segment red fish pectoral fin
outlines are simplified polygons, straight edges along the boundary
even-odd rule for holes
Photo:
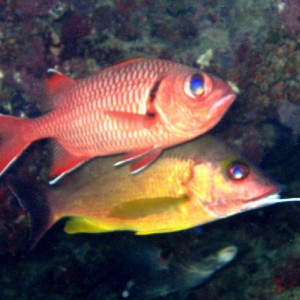
[[[155,115],[153,116],[146,115],[127,112],[117,111],[105,111],[104,113],[108,115],[112,118],[114,118],[120,122],[120,126],[124,128],[131,128],[131,127],[136,129],[139,128],[145,128],[147,129],[154,125],[156,121]]]
[[[54,144],[53,160],[49,175],[51,179],[49,182],[52,185],[56,183],[64,176],[72,171],[77,168],[90,158],[88,157],[76,156],[65,150],[62,146],[57,143]]]
[[[163,149],[157,148],[138,158],[132,162],[130,164],[130,170],[131,174],[136,174],[140,172],[148,166],[155,160],[156,160],[161,153]]]

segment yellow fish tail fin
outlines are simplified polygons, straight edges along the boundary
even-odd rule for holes
[[[15,178],[8,178],[8,188],[17,199],[22,208],[26,211],[29,221],[29,236],[27,242],[22,250],[25,252],[27,252],[33,248],[51,226],[54,224],[55,220],[50,204],[50,196],[48,192],[48,188],[45,186],[32,185],[32,183],[28,184],[28,182]]]

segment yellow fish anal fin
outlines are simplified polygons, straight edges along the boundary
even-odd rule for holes
[[[100,224],[96,224],[88,219],[83,217],[72,217],[72,218],[68,220],[65,224],[64,231],[69,234],[84,233],[95,233],[108,232],[113,230],[108,228],[102,227]]]

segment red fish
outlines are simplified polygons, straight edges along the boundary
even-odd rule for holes
[[[87,78],[76,81],[53,70],[49,70],[46,82],[46,87],[49,93],[52,104],[51,111],[37,118],[27,119],[0,115],[0,176],[23,151],[27,147],[34,141],[43,138],[51,138],[55,140],[53,160],[50,176],[55,178],[52,183],[84,162],[96,156],[103,156],[120,153],[126,153],[115,165],[131,162],[131,173],[136,173],[148,165],[158,157],[163,149],[194,138],[211,129],[221,118],[235,99],[235,94],[227,84],[218,78],[193,68],[170,61],[155,59],[136,59],[107,68]]]

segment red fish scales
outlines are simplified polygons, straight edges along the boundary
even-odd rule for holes
[[[127,152],[123,162],[135,159],[144,154],[144,158],[132,168],[138,169],[150,163],[157,157],[162,149],[191,139],[207,131],[217,123],[234,100],[235,96],[229,86],[216,77],[200,72],[195,69],[170,61],[151,59],[131,61],[105,69],[85,79],[75,81],[61,74],[50,70],[47,82],[47,87],[53,98],[52,111],[38,118],[25,121],[8,117],[0,117],[0,137],[7,148],[0,148],[0,175],[32,141],[43,138],[54,138],[59,144],[54,151],[54,159],[51,175],[55,176],[67,173],[76,166],[92,157]],[[13,127],[5,132],[8,123]],[[201,89],[198,96],[198,91],[193,89]],[[13,146],[14,152],[9,151]]]
[[[141,137],[147,136],[148,129],[139,130],[129,141],[128,134],[134,130],[133,126],[128,126],[127,122],[123,122],[119,120],[114,120],[108,115],[100,112],[105,109],[142,114],[146,114],[146,104],[149,92],[151,87],[162,74],[167,71],[167,66],[165,63],[158,74],[158,65],[150,71],[147,71],[143,65],[137,67],[130,65],[120,72],[114,68],[108,69],[87,79],[81,80],[74,86],[74,90],[65,95],[60,95],[56,101],[60,102],[60,106],[54,111],[48,114],[48,119],[42,126],[48,127],[52,133],[51,135],[59,140],[68,150],[72,147],[75,152],[81,152],[81,147],[74,146],[80,144],[84,145],[90,144],[90,154],[96,153],[99,155],[103,154],[113,146],[117,148],[114,152],[116,153],[123,150],[128,147],[133,146],[140,141]],[[116,133],[122,131],[121,139],[118,138]],[[52,120],[62,120],[57,124]],[[154,144],[151,138],[148,143]],[[77,129],[84,129],[84,135],[81,130]],[[102,136],[105,131],[107,136]],[[61,135],[64,137],[62,142]]]

